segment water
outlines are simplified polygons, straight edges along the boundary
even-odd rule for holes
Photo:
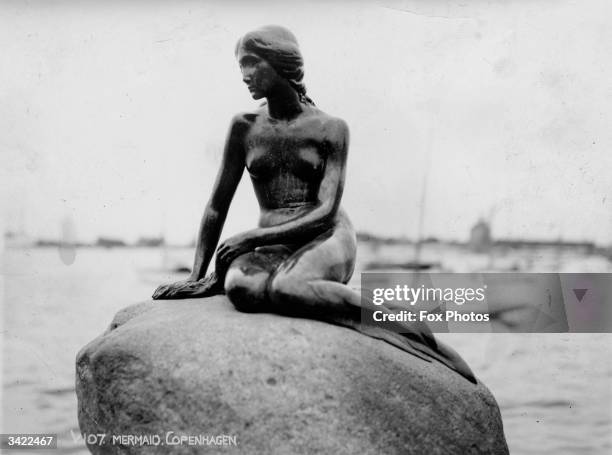
[[[74,360],[79,349],[105,329],[115,312],[128,304],[147,299],[157,284],[177,278],[159,270],[163,255],[156,249],[79,249],[71,265],[72,254],[51,249],[7,250],[3,254],[0,285],[3,289],[2,322],[2,433],[57,433],[59,437],[59,453],[87,454],[84,444],[78,439],[77,406],[74,388]],[[612,334],[441,334],[440,336],[462,354],[476,373],[492,391],[500,406],[508,443],[513,454],[612,454]],[[185,250],[169,250],[166,265],[190,264],[192,251]],[[367,262],[368,248],[361,248],[360,265]]]

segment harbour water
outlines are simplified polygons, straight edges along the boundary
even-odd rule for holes
[[[148,299],[157,284],[180,278],[166,271],[168,267],[190,264],[192,251],[188,249],[169,250],[163,265],[160,251],[152,248],[116,249],[85,248],[67,252],[52,248],[8,249],[3,252],[0,278],[2,331],[0,335],[2,344],[2,433],[58,433],[58,454],[88,454],[78,432],[74,362],[77,351],[106,328],[115,312],[129,304]],[[612,454],[612,334],[499,334],[442,334],[438,335],[463,355],[477,375],[491,390],[500,405],[507,440],[512,454]],[[563,258],[560,269],[567,271],[603,271],[600,267],[610,267],[598,258],[575,258]],[[377,252],[366,247],[361,249],[360,263],[362,268]],[[443,253],[445,263],[462,263],[451,250]],[[522,261],[519,256],[505,262]],[[470,258],[475,263],[486,259]]]

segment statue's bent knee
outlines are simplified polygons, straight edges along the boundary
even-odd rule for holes
[[[264,303],[265,293],[265,280],[259,277],[255,278],[244,275],[237,270],[231,271],[227,274],[224,287],[227,296],[232,303],[239,311],[248,312],[254,312],[261,311]]]

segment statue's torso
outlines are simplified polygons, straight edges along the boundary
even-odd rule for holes
[[[271,119],[264,114],[255,114],[251,116],[250,127],[245,139],[245,161],[261,209],[260,226],[270,226],[280,224],[302,215],[317,206],[319,188],[324,175],[326,162],[329,152],[330,117],[322,113],[316,113],[305,116],[301,116],[291,121],[279,121]]]

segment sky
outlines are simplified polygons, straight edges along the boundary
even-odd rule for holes
[[[304,58],[308,93],[321,110],[347,120],[351,137],[343,205],[358,230],[392,236],[433,236],[445,239],[467,240],[470,227],[481,217],[491,222],[494,237],[557,238],[612,244],[612,110],[612,32],[607,1],[461,1],[431,0],[303,2],[175,1],[9,1],[0,2],[0,221],[6,229],[22,229],[32,237],[57,238],[65,234],[85,242],[106,235],[130,240],[163,234],[172,242],[189,242],[195,235],[216,174],[227,129],[233,114],[258,108],[242,82],[233,51],[239,36],[267,23],[285,25],[298,37]],[[229,213],[224,236],[251,228],[258,222],[258,207],[246,172]]]

